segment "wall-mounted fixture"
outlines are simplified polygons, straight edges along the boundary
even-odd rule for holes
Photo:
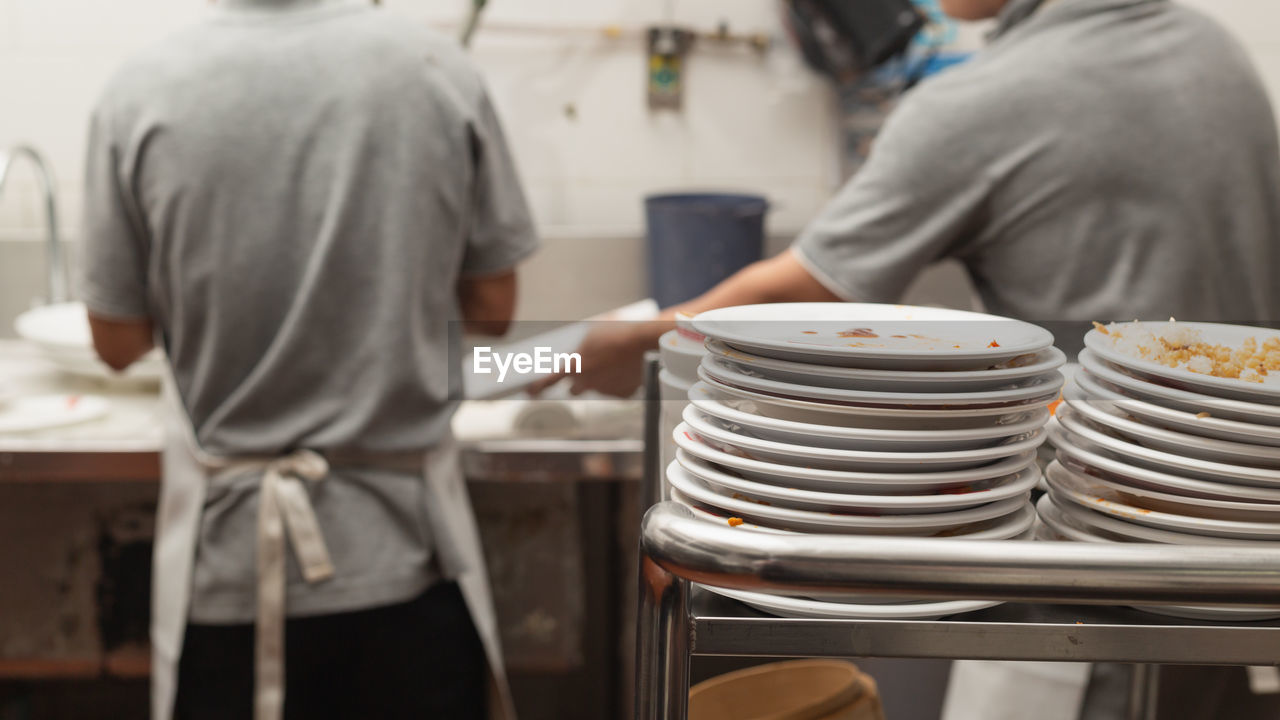
[[[41,153],[31,146],[19,144],[0,154],[0,197],[2,197],[7,178],[14,161],[20,157],[26,157],[34,166],[41,185],[46,216],[47,294],[47,302],[52,304],[66,302],[69,298],[66,273],[58,227],[56,186],[52,169]]]
[[[693,45],[696,36],[692,30],[671,26],[656,26],[648,29],[647,86],[648,107],[652,110],[664,109],[678,110],[682,107],[683,95],[683,78],[685,59]]]

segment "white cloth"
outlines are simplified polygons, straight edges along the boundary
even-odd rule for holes
[[[262,468],[263,487],[258,530],[258,617],[256,644],[255,720],[278,720],[284,703],[284,532],[288,532],[308,582],[329,577],[334,572],[302,482],[320,482],[329,471],[323,456],[305,449],[277,458],[225,458],[212,456],[200,450],[172,382],[165,383],[167,418],[162,485],[157,518],[152,591],[152,719],[171,719],[177,688],[177,674],[190,601],[191,578],[201,511],[209,478],[220,473]],[[497,625],[479,535],[452,437],[426,453],[423,465],[427,514],[439,552],[438,560],[443,576],[458,583],[486,652],[490,671],[493,718],[515,719],[497,633]]]

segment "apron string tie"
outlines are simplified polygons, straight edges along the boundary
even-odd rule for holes
[[[266,466],[262,481],[257,531],[257,605],[255,641],[255,720],[281,720],[284,700],[284,633],[285,627],[286,559],[285,536],[287,532],[304,577],[309,584],[333,577],[334,568],[303,481],[319,482],[327,476],[330,467],[324,457],[313,451],[303,449],[271,461]]]

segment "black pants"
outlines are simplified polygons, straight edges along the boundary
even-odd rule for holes
[[[482,720],[486,717],[487,669],[483,648],[456,583],[437,585],[410,602],[363,611],[288,620],[286,626],[286,680],[284,719],[307,720],[374,718],[381,720]],[[223,626],[188,625],[179,671],[175,720],[231,720],[252,718],[254,628],[250,625]]]

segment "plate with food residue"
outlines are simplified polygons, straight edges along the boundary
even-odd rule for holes
[[[1065,499],[1074,504],[1122,521],[1171,531],[1221,537],[1255,539],[1280,539],[1280,522],[1226,520],[1192,516],[1138,507],[1128,502],[1104,497],[1090,487],[1089,483],[1070,474],[1065,475],[1050,473],[1047,478],[1050,490],[1056,500]]]
[[[759,376],[779,381],[825,387],[867,391],[904,392],[970,392],[1005,387],[1013,383],[1057,370],[1066,364],[1066,355],[1055,346],[1035,353],[1023,354],[978,370],[942,371],[840,367],[782,360],[749,353],[732,347],[720,341],[707,341],[705,349],[711,355],[750,367]]]
[[[760,372],[754,364],[727,357],[710,355],[703,358],[701,366],[709,375],[725,384],[778,396],[812,400],[821,402],[894,407],[929,407],[941,409],[975,405],[989,407],[1042,400],[1047,403],[1057,396],[1064,383],[1064,377],[1058,370],[1052,370],[1036,376],[1014,380],[998,387],[958,392],[894,391],[854,389],[779,380]]]
[[[1110,363],[1086,348],[1079,354],[1079,361],[1082,367],[1095,377],[1118,388],[1124,394],[1160,405],[1193,413],[1201,418],[1216,417],[1275,426],[1280,426],[1280,405],[1242,400],[1206,394],[1201,392],[1173,387],[1165,382],[1141,377],[1130,370]]]
[[[721,510],[746,522],[802,532],[880,535],[911,535],[916,536],[940,534],[953,529],[1015,515],[1030,503],[1027,494],[974,507],[950,511],[914,514],[870,515],[821,512],[781,507],[716,492],[705,481],[689,472],[676,461],[672,461],[665,471],[669,486],[695,502]]]
[[[78,424],[98,419],[106,415],[109,409],[109,402],[103,397],[80,395],[40,395],[18,397],[0,407],[0,433],[25,433]]]
[[[1085,335],[1086,347],[1103,359],[1128,370],[1142,378],[1162,383],[1174,388],[1250,402],[1280,404],[1280,333],[1269,329],[1240,325],[1171,321],[1164,322],[1095,323],[1095,328]]]
[[[1239,443],[1254,443],[1274,448],[1280,447],[1280,427],[1214,417],[1207,412],[1190,412],[1166,407],[1127,396],[1087,372],[1080,372],[1075,375],[1073,381],[1089,398],[1089,402],[1097,404],[1105,403],[1145,423],[1158,427],[1181,431],[1204,437]]]
[[[860,368],[953,371],[982,370],[1022,355],[1041,352],[1053,345],[1053,334],[1036,325],[998,316],[940,308],[854,303],[782,303],[721,308],[696,315],[692,325],[703,335],[752,354],[810,364]]]

